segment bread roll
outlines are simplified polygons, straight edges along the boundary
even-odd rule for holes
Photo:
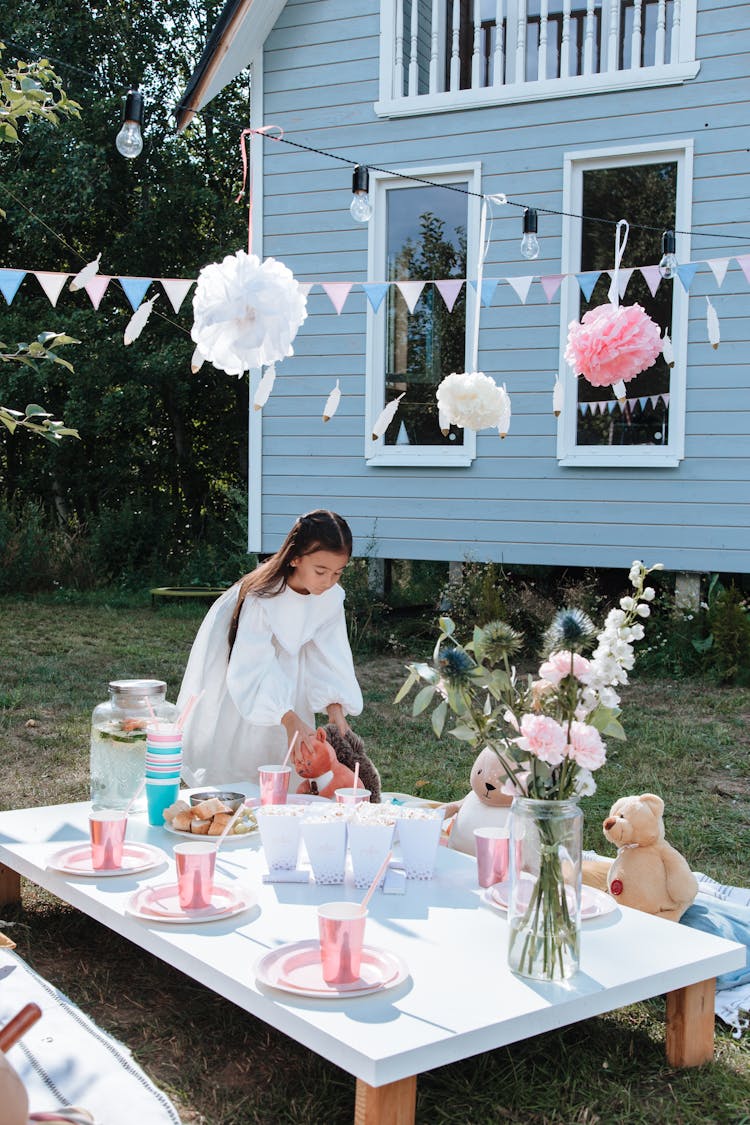
[[[172,823],[177,814],[190,810],[189,803],[179,800],[164,810],[163,815],[165,822]]]
[[[209,826],[208,835],[212,836],[216,836],[221,834],[226,826],[230,821],[232,817],[232,813],[218,813],[212,819]]]
[[[209,820],[218,813],[223,813],[232,811],[222,801],[217,798],[211,798],[193,807],[192,811],[194,816],[201,820]]]
[[[191,823],[190,830],[192,834],[204,835],[208,834],[211,821],[205,819],[202,820],[194,818]]]
[[[189,832],[194,818],[192,814],[192,810],[188,808],[189,809],[178,812],[171,820],[171,826],[175,829]]]

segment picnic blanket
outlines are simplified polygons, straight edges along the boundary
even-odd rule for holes
[[[66,996],[34,971],[11,949],[0,949],[0,1025],[4,1025],[27,1003],[34,1002],[42,1009],[42,1016],[8,1052],[7,1058],[23,1080],[28,1093],[30,1110],[35,1114],[68,1105],[82,1106],[89,1111],[97,1125],[131,1125],[135,1121],[156,1125],[181,1125],[177,1112],[168,1097],[152,1083],[125,1046],[103,1031]]]

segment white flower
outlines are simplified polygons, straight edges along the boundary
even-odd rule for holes
[[[625,611],[629,611],[633,609],[636,603],[634,599],[630,596],[626,596],[621,598],[619,604],[621,608]]]
[[[590,770],[581,768],[577,772],[574,782],[574,792],[580,796],[592,796],[596,791],[596,783]]]
[[[194,319],[191,335],[203,355],[218,368],[230,374],[240,375],[245,371],[270,365],[294,353],[291,344],[306,316],[306,298],[289,268],[271,257],[264,261],[241,250],[218,263],[212,263],[200,271],[193,301]]]
[[[438,388],[436,394],[439,411],[452,425],[476,431],[492,426],[506,432],[510,416],[510,400],[507,392],[481,371],[464,373],[452,373],[443,379]]]
[[[639,604],[637,607],[636,612],[640,617],[647,618],[651,612],[650,607],[646,604]]]
[[[639,560],[633,560],[629,574],[629,580],[634,586],[640,580],[643,568],[643,563]]]
[[[655,596],[655,589],[652,587],[645,587],[641,594],[641,598],[646,601],[649,602],[653,600]]]

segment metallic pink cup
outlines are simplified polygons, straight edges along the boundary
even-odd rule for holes
[[[358,902],[331,902],[318,906],[318,915],[323,979],[330,984],[351,984],[359,979],[362,951],[367,913]]]
[[[127,823],[127,817],[124,811],[106,810],[91,811],[89,818],[89,824],[92,854],[92,865],[95,870],[113,870],[121,867],[124,841]]]
[[[259,767],[259,780],[261,805],[286,804],[292,769],[288,766],[270,764]]]
[[[179,905],[184,910],[204,909],[211,906],[213,889],[216,854],[216,843],[204,841],[192,841],[175,845],[174,852],[177,871]]]
[[[478,882],[481,887],[488,887],[507,880],[509,871],[509,835],[508,828],[499,828],[488,827],[474,829],[478,872]]]
[[[357,804],[370,801],[371,791],[361,788],[346,788],[340,788],[335,790],[335,798],[337,803],[348,805],[357,805]]]

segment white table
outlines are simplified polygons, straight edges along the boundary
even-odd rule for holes
[[[357,1077],[357,1125],[409,1125],[414,1119],[418,1073],[659,995],[667,993],[667,1055],[672,1066],[696,1065],[713,1058],[715,976],[745,964],[743,946],[625,908],[583,925],[581,971],[566,985],[539,984],[513,976],[506,968],[507,926],[504,915],[485,904],[476,883],[476,864],[468,857],[441,847],[435,879],[425,882],[409,881],[405,896],[376,894],[371,902],[366,942],[400,954],[412,975],[398,988],[350,1000],[317,1001],[258,986],[253,968],[262,955],[278,945],[317,936],[315,905],[333,898],[359,896],[350,883],[342,888],[261,883],[265,862],[257,834],[245,843],[226,846],[217,858],[217,876],[224,881],[239,880],[256,892],[258,906],[233,918],[202,925],[177,926],[139,921],[125,913],[125,903],[137,887],[167,881],[175,836],[147,825],[144,815],[130,818],[127,838],[159,845],[170,855],[169,865],[139,875],[97,879],[69,877],[46,868],[53,851],[87,838],[88,803],[0,812],[0,906],[20,898],[20,875],[34,882]]]

